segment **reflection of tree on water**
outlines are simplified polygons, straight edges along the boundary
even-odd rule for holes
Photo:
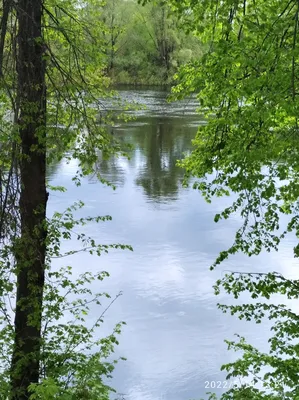
[[[145,159],[145,165],[138,172],[138,176],[135,183],[143,187],[147,196],[156,201],[159,201],[168,198],[176,199],[184,173],[184,171],[176,166],[177,160],[183,158],[183,152],[187,150],[191,144],[192,132],[186,126],[186,119],[161,118],[155,119],[150,119],[151,125],[144,126],[139,134],[134,137],[136,141],[135,146],[139,147]]]
[[[58,160],[51,160],[51,163],[48,163],[47,168],[47,180],[50,181],[56,176],[58,172],[60,167],[61,167],[62,161]]]
[[[89,176],[89,181],[95,183],[102,179],[103,181],[116,186],[123,186],[125,181],[125,172],[122,168],[119,163],[119,158],[113,155],[108,159],[104,157],[101,152],[98,152],[98,157],[97,161],[94,166],[94,173]]]
[[[114,129],[113,133],[116,139],[124,144],[128,143],[133,146],[133,150],[129,152],[130,158],[129,162],[125,157],[120,157],[112,156],[108,160],[99,153],[95,168],[95,172],[89,176],[89,182],[94,183],[98,182],[98,176],[117,186],[123,186],[128,173],[136,175],[135,184],[142,187],[147,197],[156,202],[168,200],[175,200],[181,187],[181,183],[185,172],[180,168],[176,166],[177,160],[181,159],[184,153],[191,148],[191,139],[195,136],[196,128],[188,126],[188,122],[193,122],[191,116],[190,120],[186,117],[161,116],[159,117],[142,116],[132,123],[122,125]],[[63,161],[56,162],[52,161],[48,168],[48,179],[50,179],[64,170],[65,166]]]

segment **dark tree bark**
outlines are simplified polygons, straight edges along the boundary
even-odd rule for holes
[[[47,196],[45,179],[46,173],[46,103],[45,66],[43,58],[42,21],[42,0],[18,0],[17,5],[18,35],[18,58],[17,63],[18,85],[18,98],[20,106],[19,125],[19,130],[21,142],[21,159],[20,164],[21,186],[20,202],[21,230],[20,237],[15,245],[15,251],[17,274],[17,293],[16,304],[14,349],[11,366],[11,400],[25,400],[29,399],[28,386],[32,383],[37,383],[39,379],[39,371],[41,340],[41,319],[43,295],[46,243],[45,245],[46,231],[45,219]]]
[[[2,68],[3,64],[4,46],[7,29],[8,18],[9,16],[11,5],[11,0],[3,0],[2,3],[2,16],[0,26],[0,77],[2,77],[3,73]]]

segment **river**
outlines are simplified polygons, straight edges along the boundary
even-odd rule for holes
[[[217,302],[229,303],[233,301],[224,293],[217,297],[213,295],[213,283],[224,274],[225,270],[258,271],[276,270],[297,277],[297,266],[292,257],[293,240],[286,241],[279,253],[263,255],[250,259],[237,255],[211,273],[208,269],[219,252],[230,245],[240,221],[238,216],[217,224],[213,223],[213,216],[231,202],[229,198],[220,199],[208,205],[194,189],[182,187],[183,171],[176,166],[176,160],[183,158],[183,153],[191,149],[191,142],[202,119],[195,112],[197,105],[194,98],[175,104],[166,103],[166,93],[158,90],[120,90],[121,96],[126,99],[138,101],[146,105],[148,109],[138,111],[136,120],[117,125],[113,132],[119,139],[134,145],[129,159],[121,158],[99,163],[103,176],[117,186],[116,190],[104,186],[92,177],[85,179],[79,188],[70,181],[77,168],[75,161],[68,164],[64,160],[50,170],[51,185],[63,185],[68,189],[66,194],[54,193],[50,199],[50,212],[64,209],[79,198],[85,202],[85,213],[92,216],[110,214],[114,220],[98,225],[92,224],[87,227],[87,233],[101,243],[127,243],[133,246],[135,252],[115,251],[102,257],[88,257],[83,254],[74,256],[68,261],[78,273],[87,270],[106,270],[111,274],[101,285],[101,289],[115,296],[120,291],[124,292],[108,311],[103,329],[103,335],[109,332],[116,322],[124,320],[127,324],[122,333],[116,355],[126,357],[127,361],[120,362],[116,368],[111,385],[128,400],[182,400],[199,399],[216,385],[218,394],[225,388],[225,374],[219,371],[221,364],[233,360],[237,355],[227,351],[224,339],[232,339],[235,332],[245,335],[249,341],[262,347],[266,346],[268,324],[257,325],[240,321],[217,310]],[[98,317],[99,311],[95,309],[91,319]]]

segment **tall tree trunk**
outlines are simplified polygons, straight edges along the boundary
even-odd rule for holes
[[[38,382],[41,344],[41,320],[44,280],[46,226],[45,219],[47,196],[45,180],[46,168],[46,105],[45,66],[43,58],[44,48],[42,38],[42,0],[18,0],[17,5],[18,33],[18,58],[17,63],[18,85],[18,96],[20,107],[19,130],[22,150],[20,166],[21,172],[20,214],[21,218],[21,234],[18,242],[16,242],[15,253],[17,268],[17,288],[14,349],[11,366],[11,400],[25,400],[29,399],[28,386],[32,383]]]

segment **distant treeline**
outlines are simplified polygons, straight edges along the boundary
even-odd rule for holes
[[[179,29],[176,17],[172,14],[169,8],[161,3],[157,5],[149,4],[145,6],[139,5],[137,0],[107,0],[103,7],[102,18],[107,28],[104,32],[103,47],[107,64],[106,74],[116,83],[126,84],[163,85],[171,83],[173,77],[179,66],[201,55],[201,44],[199,39],[185,34],[182,29]]]

